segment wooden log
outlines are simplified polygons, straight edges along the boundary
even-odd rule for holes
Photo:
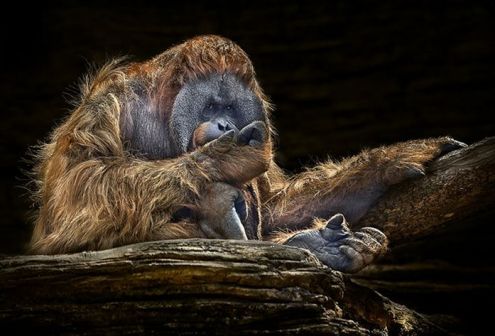
[[[141,243],[103,251],[51,256],[20,256],[3,258],[0,262],[0,324],[1,328],[15,328],[19,333],[80,334],[90,335],[155,333],[208,335],[215,334],[232,334],[255,335],[268,333],[282,335],[330,335],[368,335],[373,332],[383,334],[393,326],[399,326],[405,315],[415,318],[414,323],[395,328],[394,335],[401,335],[405,330],[417,332],[425,331],[442,334],[442,330],[431,324],[425,317],[384,299],[369,289],[357,301],[352,294],[361,289],[344,278],[341,273],[328,269],[306,250],[262,242],[223,241],[219,240],[177,240]],[[371,299],[374,313],[366,315],[358,306]],[[405,312],[398,320],[396,312],[397,308]],[[351,288],[345,297],[346,281]]]
[[[472,216],[481,213],[486,217],[487,213],[494,213],[495,189],[495,137],[491,137],[467,147],[450,153],[432,163],[423,177],[402,183],[391,188],[361,220],[355,227],[372,226],[382,230],[390,239],[392,246],[413,241],[443,230],[454,223],[464,222]]]

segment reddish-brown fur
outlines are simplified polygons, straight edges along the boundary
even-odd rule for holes
[[[162,113],[164,122],[168,122],[175,96],[186,82],[216,72],[230,72],[236,74],[262,101],[269,130],[273,134],[269,117],[270,105],[256,80],[253,65],[244,51],[230,40],[216,36],[203,36],[189,40],[166,51],[150,61],[125,65],[113,62],[105,66],[82,87],[82,100],[66,121],[53,132],[49,142],[40,149],[35,170],[38,187],[34,197],[39,208],[30,247],[32,253],[59,253],[93,249],[102,249],[135,242],[162,239],[204,237],[197,224],[189,221],[172,222],[172,215],[181,205],[197,205],[212,182],[224,182],[241,187],[249,186],[253,192],[247,198],[261,220],[262,230],[258,234],[260,239],[285,240],[292,231],[322,225],[322,221],[312,218],[325,216],[326,200],[345,197],[361,189],[372,181],[386,179],[390,182],[401,181],[404,165],[421,171],[425,162],[438,153],[441,140],[428,140],[372,150],[338,164],[329,161],[292,178],[287,178],[272,160],[272,144],[270,136],[263,149],[224,143],[210,144],[176,158],[152,161],[143,159],[127,151],[122,140],[122,131],[129,122],[129,109],[135,99],[144,99],[154,113]],[[137,97],[129,85],[132,81],[146,88],[145,97]],[[386,174],[376,172],[378,165]]]

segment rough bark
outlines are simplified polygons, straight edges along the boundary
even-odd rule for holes
[[[269,243],[208,240],[180,240],[142,243],[104,251],[52,256],[22,256],[5,258],[0,261],[0,327],[16,328],[20,332],[47,332],[53,334],[128,334],[162,332],[170,334],[238,334],[255,335],[264,333],[313,335],[367,335],[372,332],[398,335],[408,333],[442,333],[441,329],[432,324],[423,316],[388,300],[373,291],[354,284],[340,274],[325,267],[307,251]]]
[[[395,245],[421,238],[442,230],[454,223],[462,222],[472,216],[480,213],[493,212],[493,206],[495,198],[495,137],[491,137],[470,146],[453,152],[435,161],[431,164],[424,177],[406,182],[391,188],[364,217],[358,224],[358,227],[371,226],[381,229],[389,238],[392,245]]]

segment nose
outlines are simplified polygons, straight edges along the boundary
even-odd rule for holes
[[[233,128],[229,122],[223,118],[219,118],[215,121],[217,121],[217,124],[218,130],[224,133],[232,129],[234,129]]]
[[[197,146],[201,146],[207,143],[220,137],[227,132],[232,131],[239,132],[235,125],[226,118],[220,117],[201,124],[194,132],[192,140],[192,148],[196,148]]]

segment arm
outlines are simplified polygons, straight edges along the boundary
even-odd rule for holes
[[[391,146],[365,151],[338,164],[327,162],[295,177],[283,185],[268,198],[264,205],[266,226],[264,232],[264,238],[284,244],[307,249],[317,256],[319,260],[334,269],[347,272],[356,272],[372,262],[376,258],[387,251],[387,239],[379,230],[366,226],[356,233],[350,229],[346,217],[355,223],[362,217],[373,203],[387,190],[388,186],[416,176],[421,176],[428,162],[449,151],[465,145],[446,137],[401,143]],[[283,181],[282,175],[272,173],[279,181]]]
[[[449,151],[459,148],[465,145],[447,137],[410,141],[364,151],[357,155],[337,163],[330,161],[319,165],[283,182],[283,175],[276,171],[271,173],[275,178],[277,189],[272,188],[272,195],[266,199],[265,204],[266,234],[278,229],[294,231],[307,228],[312,226],[314,218],[328,218],[337,213],[342,213],[351,224],[356,223],[367,211],[374,202],[386,191],[389,186],[405,180],[423,175],[427,163]]]

